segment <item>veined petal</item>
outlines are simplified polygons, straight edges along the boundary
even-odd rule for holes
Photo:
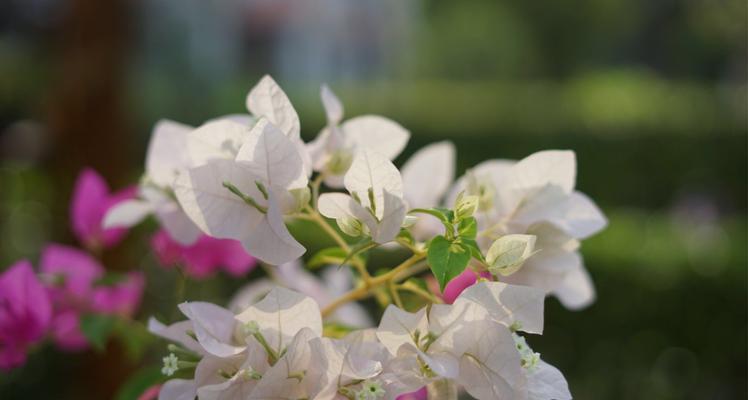
[[[187,334],[188,331],[194,331],[193,325],[192,321],[181,321],[167,326],[156,319],[152,317],[148,320],[147,328],[149,332],[161,337],[178,343],[182,345],[186,348],[202,355],[206,354],[205,350],[200,345],[197,341]]]
[[[247,399],[252,400],[300,399],[306,397],[308,383],[304,378],[306,371],[312,368],[310,342],[320,335],[308,328],[302,328],[294,337],[288,346],[285,355],[277,363],[264,373],[262,378]]]
[[[395,239],[399,232],[407,211],[405,202],[399,197],[390,193],[387,190],[383,190],[383,200],[381,217],[379,222],[374,226],[369,226],[372,238],[375,242],[380,244],[389,242]]]
[[[455,161],[455,147],[450,141],[443,141],[428,145],[415,153],[402,167],[402,175],[404,195],[412,208],[428,208],[437,206],[454,179]]]
[[[460,367],[458,383],[462,385],[471,396],[480,399],[524,398],[524,392],[527,379],[521,366],[521,360],[510,332],[506,327],[492,320],[475,321],[465,326],[458,338],[464,341],[466,345],[464,353],[460,361]]]
[[[380,116],[372,115],[367,115],[352,118],[346,121],[340,126],[345,141],[352,144],[356,149],[373,151],[381,154],[388,159],[391,160],[397,157],[405,147],[410,137],[410,133],[399,124],[389,119]]]
[[[565,274],[559,285],[554,288],[553,293],[565,307],[571,310],[580,310],[590,305],[595,301],[596,295],[594,284],[588,273],[582,264],[580,263]]]
[[[146,175],[157,185],[161,187],[171,187],[178,171],[190,166],[190,158],[187,149],[187,134],[193,130],[193,127],[181,123],[166,119],[162,119],[156,123],[152,132],[146,155]]]
[[[201,231],[184,211],[179,204],[172,200],[158,205],[155,210],[156,217],[162,227],[168,232],[172,239],[182,245],[190,245],[197,241],[202,233]]]
[[[261,178],[261,182],[280,188],[291,189],[306,187],[308,182],[301,156],[295,144],[276,127],[266,119],[262,118],[253,127],[247,139],[236,156],[236,161],[242,163],[255,175]]]
[[[267,202],[255,183],[261,179],[253,175],[251,171],[239,163],[227,160],[217,160],[203,166],[190,169],[180,176],[175,183],[175,193],[184,211],[198,227],[213,237],[239,240],[250,254],[264,261],[275,265],[294,260],[304,253],[305,249],[290,235],[284,223],[282,215],[272,190],[268,192]],[[231,183],[244,194],[251,197],[258,203],[267,208],[265,214],[246,203],[239,197],[223,186],[224,182]]]
[[[425,307],[415,313],[410,313],[399,308],[393,305],[389,305],[386,310],[376,331],[376,336],[392,355],[397,355],[401,346],[406,345],[411,345],[414,349],[418,347],[414,340],[415,333],[417,332],[421,338],[429,333],[429,327]]]
[[[257,117],[264,117],[274,124],[286,135],[293,140],[300,138],[300,125],[298,115],[295,110],[288,97],[273,79],[269,75],[265,75],[251,90],[248,95],[246,100],[246,104],[248,111]]]
[[[153,212],[153,207],[149,202],[136,199],[130,199],[118,203],[108,210],[103,219],[102,228],[107,229],[121,227],[131,227],[138,224],[140,222]]]
[[[280,353],[302,329],[309,329],[315,336],[322,336],[322,320],[318,304],[311,298],[294,291],[279,287],[275,287],[259,302],[251,306],[247,310],[236,316],[237,320],[246,323],[253,321],[259,325],[260,331],[265,337],[271,347]]]
[[[514,325],[520,330],[530,333],[542,334],[543,328],[543,315],[545,291],[528,286],[510,285],[499,282],[481,282],[466,289],[458,298],[456,302],[469,301],[484,307],[492,319],[508,327]]]
[[[234,159],[242,146],[249,136],[249,127],[239,123],[226,119],[221,119],[205,123],[188,134],[187,147],[192,166],[199,166],[217,159]]]
[[[381,219],[384,202],[384,191],[386,190],[391,194],[402,198],[403,192],[402,179],[400,173],[391,161],[383,155],[373,151],[363,150],[358,152],[344,178],[344,183],[347,190],[352,194],[356,194],[359,198],[365,207],[371,207],[369,196],[369,190],[373,191],[377,217]]]
[[[236,325],[236,321],[233,313],[223,308],[213,304],[204,302],[186,302],[179,305],[180,310],[192,323],[197,340],[206,351],[218,357],[228,357],[236,355],[244,351],[245,346],[236,346],[232,344],[232,340]]]

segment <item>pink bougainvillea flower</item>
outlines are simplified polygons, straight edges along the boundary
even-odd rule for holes
[[[50,291],[56,305],[75,306],[80,303],[87,303],[93,289],[94,283],[104,275],[104,268],[92,257],[87,253],[72,247],[56,244],[50,244],[43,251],[40,262],[40,270],[50,282]]]
[[[23,364],[26,359],[26,351],[29,346],[41,340],[49,327],[52,311],[49,297],[46,291],[35,275],[31,265],[28,261],[19,261],[3,273],[0,277],[0,369],[8,370]]]
[[[138,400],[154,400],[158,399],[160,391],[162,385],[161,384],[157,384],[150,387],[145,390],[137,399]]]
[[[120,242],[127,232],[127,228],[118,228],[102,229],[102,220],[107,211],[120,202],[134,198],[137,192],[136,187],[130,187],[114,193],[110,193],[107,183],[97,172],[87,167],[78,175],[71,201],[70,213],[72,230],[79,241],[89,248],[110,247]]]
[[[102,286],[94,288],[92,296],[92,308],[94,312],[106,314],[116,314],[128,317],[132,316],[139,306],[145,286],[145,279],[143,274],[139,272],[131,272],[126,275],[125,279],[111,286]]]
[[[429,287],[432,291],[434,293],[438,295],[440,294],[446,304],[452,304],[459,295],[467,288],[473,285],[477,282],[477,277],[475,272],[468,268],[459,275],[451,280],[446,286],[443,293],[440,293],[438,284],[434,279],[433,282],[429,282]],[[491,280],[491,274],[486,271],[480,273],[480,276],[487,279]]]
[[[168,267],[178,264],[183,265],[187,274],[192,277],[199,279],[208,277],[221,269],[233,276],[241,276],[252,270],[257,265],[257,260],[244,250],[240,242],[230,239],[217,239],[203,234],[195,243],[188,245],[183,245],[171,238],[166,230],[161,229],[151,238],[151,246],[156,254],[159,261],[163,266]]]
[[[422,388],[416,391],[399,395],[396,400],[426,400],[428,397],[428,391],[426,387],[422,387]]]

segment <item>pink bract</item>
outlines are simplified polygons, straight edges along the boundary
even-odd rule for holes
[[[24,260],[13,265],[0,276],[0,369],[8,370],[23,364],[26,359],[26,351],[29,346],[41,340],[49,327],[52,311],[49,297],[45,289],[35,275],[30,263]]]
[[[257,260],[245,251],[241,244],[237,241],[229,239],[217,239],[203,234],[195,243],[185,246],[172,239],[166,231],[161,229],[151,238],[151,246],[157,256],[159,263],[167,268],[181,263],[187,274],[194,278],[201,279],[213,275],[217,270],[221,269],[233,276],[241,276],[252,270],[257,265]]]
[[[137,191],[136,187],[129,187],[115,193],[111,193],[105,180],[93,169],[86,168],[78,175],[71,201],[70,213],[72,230],[79,241],[89,248],[110,247],[115,245],[123,239],[127,232],[127,228],[102,229],[102,220],[107,211],[118,203],[135,197]]]

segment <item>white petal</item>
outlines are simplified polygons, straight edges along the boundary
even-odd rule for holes
[[[492,321],[476,321],[464,327],[463,334],[458,336],[468,344],[461,359],[458,383],[462,385],[471,396],[480,399],[507,399],[521,398],[526,387],[526,378],[520,363],[520,356],[516,349],[511,333],[504,326]]]
[[[239,240],[252,255],[268,263],[276,265],[296,259],[306,251],[290,234],[285,226],[281,212],[272,191],[269,192],[269,200],[265,202],[264,197],[255,184],[260,178],[253,175],[247,168],[236,162],[227,160],[217,160],[203,166],[191,169],[180,175],[175,184],[175,193],[183,209],[193,222],[205,232],[214,237]],[[223,182],[229,182],[236,186],[242,193],[251,197],[268,208],[265,215],[246,203],[223,186]]]
[[[150,203],[145,201],[135,199],[131,199],[120,202],[108,210],[103,220],[102,226],[104,229],[120,227],[131,227],[136,225],[149,215],[153,210],[153,209]]]
[[[236,161],[242,163],[255,175],[261,178],[261,182],[280,188],[291,189],[306,187],[308,183],[302,160],[296,145],[275,126],[266,119],[262,117],[252,129],[247,139],[236,156]]]
[[[194,380],[172,379],[162,385],[159,391],[159,400],[194,400],[197,394],[197,389]]]
[[[566,274],[560,284],[552,292],[566,308],[573,310],[580,310],[590,305],[595,301],[596,295],[594,285],[587,271],[580,263],[574,268]]]
[[[326,85],[322,85],[320,94],[322,102],[327,118],[328,124],[333,125],[339,124],[343,117],[343,107],[341,102],[329,87]]]
[[[248,400],[260,400],[301,399],[306,397],[308,382],[293,375],[302,374],[311,367],[311,355],[310,342],[319,335],[308,328],[304,328],[298,332],[288,346],[285,354],[276,364],[263,374],[262,378],[249,396]]]
[[[266,74],[249,93],[246,100],[246,106],[250,113],[257,117],[264,117],[274,124],[286,135],[292,139],[298,139],[300,136],[300,127],[298,115],[287,96],[274,80]]]
[[[167,326],[163,324],[156,319],[152,317],[148,321],[148,331],[163,338],[179,343],[188,349],[202,355],[205,354],[205,350],[200,345],[197,341],[187,334],[188,331],[194,331],[193,325],[191,321],[181,321]]]
[[[374,217],[350,196],[340,193],[323,193],[318,200],[318,209],[321,214],[329,218],[335,219],[352,218],[360,221],[370,228],[377,227],[378,223]]]
[[[441,204],[441,200],[454,178],[455,162],[455,147],[450,141],[444,141],[428,145],[415,153],[401,168],[405,196],[411,208],[431,208]]]
[[[419,332],[421,336],[428,334],[428,322],[425,308],[423,308],[416,313],[410,313],[399,308],[393,305],[389,305],[386,309],[376,333],[377,337],[392,355],[396,355],[401,346],[408,345],[417,348],[416,344],[413,340],[413,335],[415,331]]]
[[[562,373],[555,367],[541,360],[533,371],[528,373],[528,400],[571,400],[572,398],[568,388],[567,382]]]
[[[483,282],[469,287],[458,297],[458,301],[470,301],[485,308],[493,320],[508,326],[518,323],[520,330],[530,333],[542,334],[543,328],[543,315],[545,291],[527,286],[509,285],[498,282]]]
[[[374,226],[369,226],[372,238],[376,243],[383,244],[394,240],[400,231],[402,225],[406,215],[406,203],[399,197],[392,194],[385,189],[383,192],[383,200],[381,217],[381,221]]]
[[[177,171],[190,166],[190,159],[187,153],[187,134],[194,129],[190,126],[173,121],[164,119],[157,122],[153,130],[148,147],[146,158],[146,175],[157,185],[163,187],[170,187],[176,175]]]
[[[245,346],[236,346],[232,344],[232,340],[236,325],[234,314],[227,310],[211,303],[201,302],[186,302],[179,305],[180,310],[185,316],[189,318],[193,325],[195,334],[200,345],[208,352],[219,357],[228,357],[236,355],[244,351]]]
[[[163,204],[156,208],[155,213],[160,224],[169,234],[172,239],[183,245],[189,245],[194,243],[202,234],[201,230],[197,227],[177,203],[170,201],[169,204]]]
[[[206,122],[213,122],[223,120],[228,120],[245,126],[250,128],[257,122],[257,118],[249,114],[244,114],[238,113],[240,114],[230,114],[211,119]]]
[[[551,184],[560,186],[567,194],[572,192],[574,188],[576,177],[576,159],[573,151],[569,151],[549,150],[535,153],[521,160],[514,165],[513,170],[513,182],[516,187],[529,190],[542,187]]]
[[[318,337],[322,335],[322,320],[318,304],[311,298],[294,291],[279,287],[275,287],[262,301],[255,304],[240,314],[236,318],[245,323],[253,320],[259,324],[260,330],[272,348],[280,351],[288,345],[297,333],[306,328]]]
[[[255,304],[264,298],[276,285],[269,279],[262,278],[258,279],[254,279],[249,283],[241,287],[233,296],[228,305],[228,309],[237,314],[242,312],[252,305]]]
[[[188,134],[188,139],[187,146],[192,163],[192,167],[202,165],[212,160],[221,159],[234,159],[242,145],[247,140],[250,131],[248,127],[239,123],[226,119],[222,119],[209,122],[204,124]]]
[[[405,147],[410,137],[410,133],[399,124],[389,119],[380,116],[372,115],[366,115],[353,118],[346,121],[341,125],[341,130],[345,141],[352,144],[355,149],[374,151],[381,154],[388,159],[392,160],[400,154]]]
[[[346,188],[350,193],[354,193],[358,196],[365,207],[370,207],[369,194],[369,190],[372,189],[374,194],[377,216],[381,218],[384,200],[384,192],[385,190],[394,195],[402,198],[403,194],[402,181],[400,173],[391,161],[380,153],[367,150],[358,152],[344,178],[344,183]]]

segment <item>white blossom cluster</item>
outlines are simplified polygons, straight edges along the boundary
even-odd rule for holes
[[[180,310],[189,319],[166,327],[152,318],[149,327],[151,331],[178,344],[163,362],[171,375],[179,372],[183,363],[192,375],[192,379],[171,379],[162,387],[160,399],[264,399],[395,399],[399,394],[416,390],[431,383],[446,379],[459,385],[476,399],[571,399],[566,382],[557,369],[541,360],[528,346],[518,332],[542,334],[544,292],[534,288],[497,282],[482,282],[469,288],[451,305],[439,304],[411,313],[392,305],[387,308],[378,328],[354,331],[341,339],[322,337],[323,323],[317,303],[305,295],[278,287],[270,291],[263,299],[237,314],[210,303],[192,302],[180,304]]]
[[[245,301],[238,314],[208,303],[184,303],[179,307],[189,320],[166,327],[154,321],[151,331],[181,343],[165,359],[164,374],[176,377],[189,371],[190,379],[179,377],[168,381],[161,391],[161,399],[392,399],[400,394],[443,381],[459,385],[477,399],[570,399],[566,383],[559,371],[542,361],[517,332],[539,334],[542,330],[544,296],[555,295],[567,308],[579,309],[594,301],[595,290],[578,251],[580,242],[608,224],[595,203],[575,189],[576,159],[572,151],[541,151],[519,161],[491,160],[477,165],[455,181],[455,147],[449,142],[434,143],[416,152],[399,170],[392,162],[405,148],[411,134],[394,121],[369,114],[344,120],[343,105],[326,85],[320,94],[328,123],[311,143],[301,141],[299,118],[288,97],[270,76],[263,77],[245,99],[248,114],[220,117],[195,128],[167,120],[157,123],[150,141],[139,198],[118,204],[105,216],[105,227],[132,226],[151,214],[176,241],[189,245],[202,234],[239,241],[252,256],[278,268],[286,285],[304,293],[309,289],[298,260],[307,250],[290,232],[286,223],[296,219],[317,222],[340,246],[312,257],[332,265],[350,265],[357,282],[338,301],[314,299],[293,291],[273,287],[257,304]],[[389,304],[377,329],[355,331],[340,339],[323,337],[323,318],[345,321],[356,300],[375,295]],[[461,274],[472,271],[484,281],[467,288],[452,304],[441,304],[437,295],[403,280],[419,274],[418,263],[426,263],[441,289]],[[387,249],[398,245],[412,252],[414,256],[382,276],[372,276],[359,255],[375,247]],[[404,312],[398,291],[408,289],[428,299],[417,313]]]

